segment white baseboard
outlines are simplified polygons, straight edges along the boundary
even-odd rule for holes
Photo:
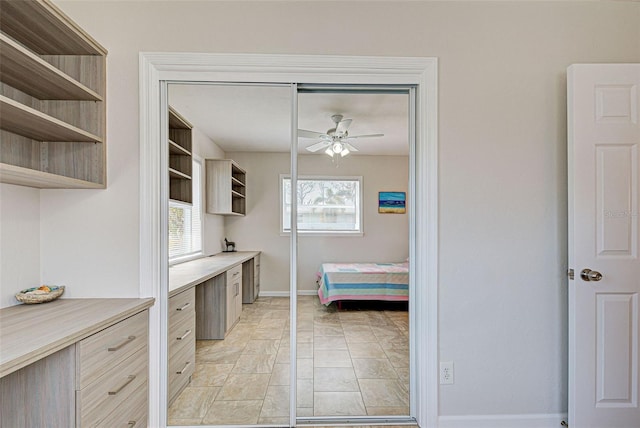
[[[522,428],[560,428],[560,423],[567,418],[567,413],[561,414],[533,414],[511,415],[476,415],[454,416],[440,416],[438,419],[438,428],[511,428],[515,427]]]
[[[260,291],[260,296],[269,297],[288,297],[290,296],[290,292],[288,291]],[[317,295],[317,290],[298,290],[298,295]]]

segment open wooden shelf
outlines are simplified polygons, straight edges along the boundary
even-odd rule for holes
[[[207,200],[207,212],[212,214],[229,215],[246,215],[246,172],[236,164],[233,160],[225,159],[206,159],[206,177],[207,186],[206,190]]]
[[[49,0],[0,0],[0,182],[40,188],[106,188],[106,49],[101,46]]]
[[[0,0],[0,26],[4,33],[19,41],[29,49],[39,54],[62,55],[106,55],[107,51],[49,0]]]
[[[186,203],[191,204],[193,200],[192,167],[192,125],[180,114],[173,107],[169,106],[168,116],[169,120],[169,132],[168,149],[169,153],[170,199]]]
[[[53,141],[86,142],[91,143],[103,141],[100,137],[78,128],[4,96],[0,95],[0,128],[28,138],[40,141]]]
[[[8,164],[0,163],[0,182],[37,188],[46,188],[55,189],[59,188],[72,189],[98,189],[106,187],[101,184],[77,179],[60,175],[54,174]]]
[[[78,100],[103,101],[102,97],[94,91],[69,76],[45,61],[5,35],[0,32],[0,81],[4,82],[15,88],[41,100],[55,99],[60,100]]]
[[[191,180],[191,177],[188,175],[175,169],[171,168],[169,168],[169,174],[171,178],[173,178]]]
[[[191,156],[191,152],[187,150],[178,144],[174,142],[171,140],[169,140],[169,153],[175,155]]]

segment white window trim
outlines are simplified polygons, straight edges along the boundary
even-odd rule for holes
[[[201,222],[200,229],[200,237],[201,247],[199,251],[189,253],[174,257],[169,259],[169,266],[175,265],[200,258],[204,257],[204,222],[204,197],[203,162],[202,158],[192,153],[192,161],[198,163],[200,166],[200,218]],[[177,205],[181,205],[193,207],[193,205],[174,200],[170,200],[169,202]]]
[[[297,230],[298,236],[317,237],[364,237],[364,227],[363,184],[363,176],[339,176],[317,175],[298,175],[297,180],[326,180],[328,181],[351,180],[359,182],[359,193],[358,198],[360,231],[319,231]],[[290,236],[291,232],[283,229],[283,205],[284,205],[282,184],[284,179],[291,179],[291,174],[280,174],[278,183],[279,195],[279,230],[280,236]]]

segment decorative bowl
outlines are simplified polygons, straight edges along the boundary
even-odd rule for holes
[[[15,295],[16,299],[21,302],[27,304],[35,304],[48,302],[56,299],[64,293],[65,286],[43,286],[39,287],[36,287],[25,289]]]

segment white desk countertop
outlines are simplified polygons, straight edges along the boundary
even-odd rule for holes
[[[221,253],[174,265],[169,268],[169,298],[187,289],[225,272],[230,269],[260,254],[260,251],[236,251],[238,252]]]

